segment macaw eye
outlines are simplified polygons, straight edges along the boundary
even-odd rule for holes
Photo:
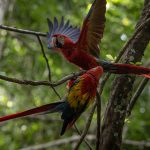
[[[56,40],[56,47],[58,48],[62,48],[64,44],[64,37],[57,37]]]
[[[57,37],[59,44],[60,42],[63,46],[64,44],[64,37],[62,36],[58,37]]]

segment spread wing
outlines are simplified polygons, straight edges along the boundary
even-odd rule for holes
[[[103,36],[104,29],[105,25],[105,20],[106,4],[106,0],[94,0],[94,1],[83,23],[83,28],[82,26],[81,34],[77,43],[78,44],[79,44],[80,49],[84,50],[93,55],[97,57],[99,57],[99,46],[98,46]]]
[[[74,26],[70,25],[69,20],[65,23],[64,20],[64,17],[62,17],[59,25],[57,18],[54,18],[54,22],[53,22],[49,19],[47,19],[48,23],[49,31],[47,35],[48,39],[48,43],[50,44],[52,39],[52,36],[56,34],[60,34],[64,35],[68,37],[74,42],[76,42],[78,40],[80,33],[80,29],[76,27],[72,27]],[[50,45],[49,46],[50,48]]]

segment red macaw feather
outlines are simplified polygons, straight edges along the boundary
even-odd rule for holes
[[[110,67],[110,71],[108,72],[119,74],[135,74],[143,76],[147,78],[150,78],[150,68],[148,68],[140,66],[133,65],[127,64],[114,64],[116,63],[112,64],[112,67]]]
[[[97,57],[99,57],[99,45],[101,38],[102,40],[105,24],[105,20],[106,4],[106,0],[94,0],[94,1],[90,9],[88,14],[83,23],[83,25],[79,39],[77,43],[80,45],[82,51],[83,50],[84,50],[93,55]]]
[[[49,30],[48,37],[48,47],[51,48],[52,37],[55,35],[63,35],[71,39],[74,43],[77,42],[78,48],[78,50],[82,50],[87,52],[97,57],[99,57],[99,48],[98,46],[100,41],[103,36],[104,29],[105,25],[105,20],[106,4],[106,0],[94,0],[94,1],[83,23],[82,29],[80,33],[80,29],[69,24],[69,19],[65,24],[64,22],[64,18],[62,17],[60,24],[59,26],[57,18],[54,18],[54,24],[49,18],[48,21]]]
[[[74,123],[80,116],[88,106],[91,102],[93,102],[96,95],[96,90],[98,85],[99,79],[103,72],[103,71],[102,67],[99,67],[98,65],[98,67],[91,69],[82,75],[77,78],[74,82],[69,89],[68,94],[64,99],[64,101],[62,101],[45,105],[28,110],[21,112],[17,113],[2,117],[0,117],[0,122],[21,117],[23,117],[35,114],[44,114],[56,112],[61,112],[62,114],[61,118],[64,120],[61,132],[61,135],[63,135],[66,130],[67,129],[71,127]]]
[[[101,61],[100,63],[103,67],[104,71],[116,74],[133,74],[141,76],[148,78],[150,78],[150,68],[139,66],[134,65],[130,64],[124,64],[114,63],[110,63],[105,61]]]
[[[60,25],[59,24],[57,19],[55,16],[54,21],[54,22],[53,24],[51,20],[47,18],[48,23],[49,31],[47,35],[48,41],[48,48],[52,48],[51,47],[50,43],[52,42],[52,38],[55,34],[59,34],[64,35],[70,38],[73,42],[77,42],[78,39],[80,34],[80,29],[77,27],[72,27],[74,26],[70,25],[69,20],[65,23],[64,21],[64,17],[61,18]]]
[[[62,110],[58,107],[58,106],[64,103],[65,102],[58,102],[50,104],[49,104],[38,107],[25,111],[17,113],[2,117],[0,117],[0,122],[1,122],[17,118],[31,115],[35,114],[39,114],[51,112],[57,112]]]
[[[54,19],[54,25],[49,21],[50,32],[49,33],[49,37],[51,37],[49,40],[53,37],[54,38],[52,44],[54,49],[55,49],[61,52],[68,61],[78,66],[83,69],[87,70],[97,66],[99,65],[102,66],[105,72],[109,72],[117,74],[135,74],[143,76],[149,78],[150,70],[149,68],[146,68],[134,65],[126,64],[118,64],[106,62],[97,59],[96,57],[99,57],[99,49],[98,45],[103,35],[105,24],[106,0],[94,0],[94,1],[83,23],[83,26],[81,32],[82,33],[76,31],[80,31],[78,30],[73,28],[68,21],[65,25],[63,20],[63,18],[59,27],[57,19]],[[48,45],[51,45],[50,41]],[[68,85],[73,83],[70,82]],[[79,37],[78,39],[77,41],[77,37]],[[75,37],[73,36],[78,35]],[[76,40],[72,39],[75,38]],[[72,37],[70,36],[73,35]]]

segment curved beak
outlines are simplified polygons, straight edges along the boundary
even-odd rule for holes
[[[48,49],[52,49],[52,45],[50,44],[47,45]]]
[[[54,49],[54,44],[53,46],[52,42],[48,42],[48,46],[47,44],[48,49],[52,49],[50,50]]]

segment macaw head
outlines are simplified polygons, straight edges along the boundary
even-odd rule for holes
[[[68,20],[65,24],[64,19],[62,16],[60,23],[61,24],[59,24],[57,19],[55,18],[54,17],[54,22],[53,22],[49,19],[47,19],[48,23],[49,31],[47,35],[48,41],[48,48],[50,49],[59,50],[65,46],[67,46],[71,43],[76,43],[79,37],[80,33],[80,29],[76,27],[71,26]]]
[[[98,81],[100,80],[98,79],[102,76],[103,72],[103,68],[101,66],[97,66],[97,67],[91,69],[86,72],[88,74],[92,75],[95,80]]]
[[[60,34],[57,34],[53,35],[51,39],[48,43],[48,48],[50,49],[59,50],[66,47],[71,43],[73,43],[73,41],[71,39],[64,35]]]

